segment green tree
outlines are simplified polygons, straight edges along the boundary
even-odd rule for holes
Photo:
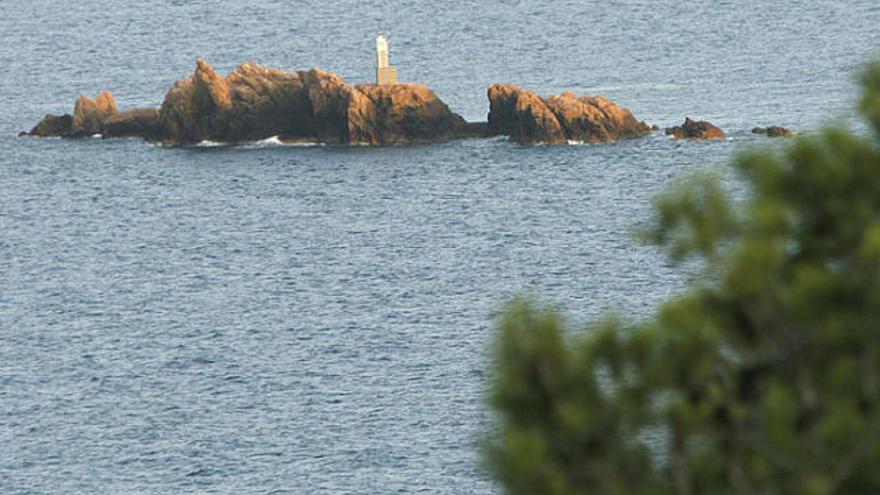
[[[556,313],[525,301],[515,301],[500,320],[491,401],[498,415],[497,431],[487,447],[488,462],[508,494],[859,494],[880,493],[880,63],[866,70],[860,110],[873,133],[863,137],[837,127],[794,141],[781,152],[753,152],[739,157],[734,165],[752,192],[746,200],[734,203],[715,178],[697,178],[657,200],[656,218],[645,237],[666,249],[674,261],[698,259],[707,273],[684,294],[664,303],[650,320],[637,326],[614,321],[569,336]]]

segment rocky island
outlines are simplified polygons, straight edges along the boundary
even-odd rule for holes
[[[166,95],[160,108],[119,111],[112,93],[104,91],[94,100],[82,95],[77,101],[72,115],[46,115],[27,135],[36,136],[85,137],[97,135],[104,137],[136,137],[169,145],[185,145],[208,141],[233,143],[259,140],[277,136],[281,141],[373,145],[436,142],[459,138],[507,135],[517,143],[563,143],[572,141],[593,143],[640,137],[652,132],[648,125],[635,119],[629,111],[601,96],[576,96],[570,92],[543,98],[530,91],[507,84],[493,84],[488,89],[490,108],[488,122],[469,123],[455,113],[425,85],[400,83],[351,85],[336,74],[317,69],[292,73],[251,63],[243,64],[225,78],[220,76],[208,62],[199,59],[193,74],[176,82]]]
[[[200,59],[192,75],[175,83],[166,95],[160,109],[136,109],[120,113],[111,92],[101,93],[95,100],[82,96],[77,100],[73,115],[48,115],[27,134],[37,136],[83,137],[97,134],[106,137],[136,137],[172,145],[192,144],[207,140],[232,143],[264,139],[277,136],[284,141],[379,145],[386,144],[440,141],[483,133],[484,126],[469,124],[456,114],[427,87],[419,84],[349,84],[337,75],[317,69],[293,73],[249,63],[243,64],[225,78],[221,77],[210,64]]]
[[[290,72],[246,62],[224,78],[207,62],[199,58],[193,74],[176,82],[165,96],[160,108],[142,108],[120,111],[112,94],[106,90],[93,99],[83,95],[75,102],[73,114],[47,115],[24,136],[79,138],[84,137],[135,137],[168,145],[190,145],[205,141],[229,143],[251,142],[276,137],[283,142],[377,145],[439,142],[462,138],[504,136],[519,144],[599,143],[643,137],[659,129],[638,120],[629,110],[602,96],[578,96],[570,92],[542,97],[532,91],[510,84],[493,84],[488,87],[489,112],[487,122],[469,122],[453,111],[427,86],[413,83],[349,84],[338,75],[316,68],[306,71]],[[664,129],[666,134],[676,139],[725,139],[725,132],[709,122],[694,120],[688,117],[682,125]],[[772,137],[797,135],[794,131],[777,126],[753,128],[752,132]]]
[[[112,94],[104,91],[93,100],[83,95],[76,101],[73,114],[47,115],[31,130],[19,135],[67,137],[135,137],[168,145],[187,145],[210,141],[234,144],[276,138],[283,142],[380,145],[437,142],[460,138],[502,136],[521,144],[596,143],[638,138],[660,129],[636,119],[630,111],[602,96],[578,96],[570,92],[542,97],[532,91],[509,84],[493,84],[488,87],[489,112],[487,122],[467,122],[453,111],[426,85],[398,82],[397,69],[389,64],[388,37],[380,34],[377,38],[376,80],[374,84],[349,84],[336,74],[315,68],[307,71],[290,72],[246,62],[224,78],[207,62],[199,58],[193,74],[174,83],[158,109],[144,108],[120,111]],[[682,125],[666,128],[665,133],[676,139],[725,139],[725,133],[709,122],[686,119]],[[752,132],[773,137],[796,135],[793,131],[776,126],[756,127]]]

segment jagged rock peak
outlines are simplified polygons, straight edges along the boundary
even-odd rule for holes
[[[86,136],[101,133],[104,119],[118,113],[118,109],[114,96],[108,91],[104,91],[99,94],[95,100],[91,99],[83,94],[77,99],[71,125],[70,134],[74,136]]]
[[[217,108],[224,109],[229,109],[232,105],[229,88],[229,86],[225,79],[219,76],[216,71],[208,62],[200,58],[197,61],[197,67],[194,73],[194,77],[197,91],[205,91],[210,97],[211,101]]]

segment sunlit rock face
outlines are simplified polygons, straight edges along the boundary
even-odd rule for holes
[[[637,120],[630,111],[601,96],[586,96],[578,97],[570,92],[543,98],[531,91],[507,84],[493,84],[487,89],[490,106],[488,132],[494,135],[507,135],[512,140],[522,144],[545,143],[563,143],[573,141],[594,143],[641,137],[651,132],[650,126]]]
[[[243,64],[225,78],[220,76],[210,64],[200,59],[193,74],[176,82],[166,95],[160,109],[139,109],[119,113],[111,93],[103,92],[95,101],[83,96],[76,102],[73,116],[47,116],[28,134],[36,136],[82,137],[97,134],[107,137],[139,137],[168,144],[191,144],[207,140],[231,143],[258,140],[276,136],[283,140],[372,145],[438,141],[481,133],[456,114],[426,86],[418,84],[350,85],[336,74],[317,69],[293,73],[249,63]]]

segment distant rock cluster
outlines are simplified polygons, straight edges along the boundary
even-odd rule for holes
[[[135,137],[171,145],[185,145],[208,141],[233,143],[259,140],[277,136],[281,141],[376,145],[436,142],[459,138],[503,135],[520,144],[581,142],[595,143],[642,137],[658,129],[636,119],[630,111],[601,96],[578,96],[569,92],[543,98],[529,90],[507,84],[494,84],[488,87],[489,111],[488,122],[468,122],[455,113],[426,86],[419,84],[349,84],[336,74],[318,69],[290,72],[250,63],[243,64],[224,78],[206,61],[199,59],[193,74],[176,82],[166,95],[160,109],[141,108],[120,112],[112,93],[103,91],[93,100],[83,95],[76,101],[72,115],[47,115],[31,130],[20,135],[70,137]],[[677,139],[722,139],[726,134],[711,123],[686,118],[683,125],[667,128],[665,133]],[[793,131],[777,126],[754,128],[753,132],[773,137],[795,135]]]
[[[752,129],[752,133],[757,134],[763,134],[769,137],[792,137],[797,135],[797,132],[791,130],[780,126],[771,126],[767,127],[756,127]]]

